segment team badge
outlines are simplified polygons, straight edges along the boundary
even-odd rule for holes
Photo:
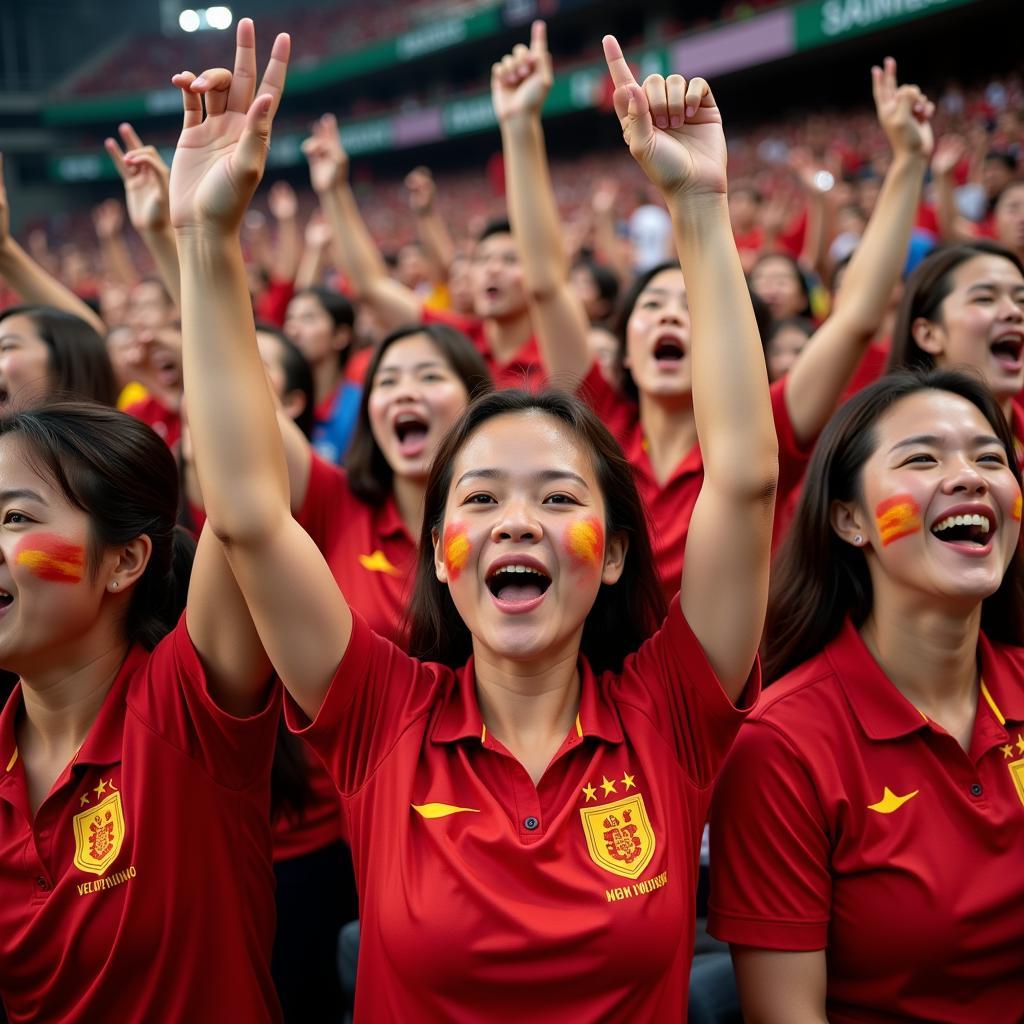
[[[74,816],[73,821],[75,848],[74,865],[80,870],[102,876],[116,858],[121,849],[125,832],[125,826],[120,793],[115,790],[98,804]]]
[[[1013,762],[1008,766],[1016,788],[1019,797],[1024,804],[1024,759],[1020,759]]]
[[[632,879],[638,878],[651,861],[656,845],[655,836],[648,818],[642,795],[635,794],[614,802],[580,809],[583,828],[590,856],[594,863],[611,873]]]

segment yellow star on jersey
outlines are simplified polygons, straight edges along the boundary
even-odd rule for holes
[[[1000,748],[1004,756],[1004,759],[1010,759],[1014,753],[1013,746],[1008,744]]]
[[[615,786],[615,782],[607,779],[607,777],[603,776],[601,785],[604,790],[605,797],[606,796],[613,792],[617,792]]]
[[[587,803],[596,799],[596,788],[591,785],[588,780],[587,786],[581,790],[586,798]]]
[[[625,773],[621,781],[624,786],[626,792],[628,792],[630,788],[635,788],[635,784],[634,777],[628,773]]]
[[[80,798],[80,806],[84,806],[88,805],[89,801],[88,793],[83,793]]]
[[[1024,753],[1024,737],[1019,732],[1018,736],[1018,740],[1016,745],[1018,750],[1022,753]]]
[[[100,782],[97,787],[94,788],[98,798],[106,791],[107,786],[101,778]]]

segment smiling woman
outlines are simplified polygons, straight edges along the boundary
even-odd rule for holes
[[[711,931],[732,944],[744,1013],[761,1021],[878,1019],[1017,1022],[1024,965],[1024,885],[1017,867],[1024,852],[1024,562],[1019,548],[1021,480],[1009,427],[997,403],[978,380],[952,372],[932,370],[891,374],[851,399],[827,427],[812,458],[793,529],[776,565],[768,617],[766,672],[778,680],[742,729],[724,769],[713,801]]]

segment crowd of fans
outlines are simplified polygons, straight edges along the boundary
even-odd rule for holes
[[[354,995],[356,1020],[740,1020],[1017,1022],[1024,990],[1024,564],[1019,548],[1024,417],[1024,84],[1014,75],[930,94],[898,80],[894,59],[870,70],[874,107],[731,130],[703,80],[655,76],[637,84],[615,38],[604,38],[614,110],[628,150],[548,163],[541,111],[554,75],[544,23],[491,70],[501,155],[452,175],[415,165],[401,183],[370,182],[352,165],[333,114],[318,118],[304,143],[309,189],[275,181],[255,201],[291,49],[280,34],[257,90],[252,22],[240,22],[235,70],[175,73],[186,113],[172,168],[128,123],[104,143],[125,196],[14,238],[0,180],[0,662],[11,690],[0,725],[0,995],[11,1023],[40,1019],[341,1020]],[[202,66],[200,44],[172,66]]]

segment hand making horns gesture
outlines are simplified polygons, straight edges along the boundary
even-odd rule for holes
[[[607,35],[603,40],[604,53],[614,86],[614,107],[630,152],[651,180],[667,199],[675,195],[725,194],[727,190],[726,147],[721,115],[707,82],[701,78],[686,79],[679,74],[648,76],[642,87],[637,83],[614,36]]]
[[[170,175],[170,208],[172,225],[178,230],[204,225],[214,225],[231,230],[237,229],[265,168],[273,117],[279,105],[285,80],[290,49],[289,35],[278,34],[257,95],[255,37],[253,21],[245,17],[238,22],[235,64],[233,73],[224,68],[207,69],[198,77],[187,71],[174,75],[171,82],[182,90],[184,121]],[[207,106],[205,120],[203,113],[203,95]]]

